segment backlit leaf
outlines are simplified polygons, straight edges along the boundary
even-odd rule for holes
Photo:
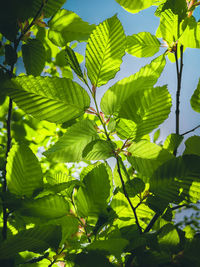
[[[84,187],[80,187],[77,193],[76,200],[77,209],[80,216],[96,216],[99,214],[104,214],[106,213],[106,209],[110,196],[110,181],[109,174],[108,174],[106,166],[103,164],[99,165],[98,165],[94,168],[83,178],[82,182],[84,183]]]
[[[157,145],[146,140],[142,140],[140,141],[132,144],[128,149],[128,151],[132,154],[129,158],[129,160],[135,169],[141,174],[147,177],[151,177],[151,176],[156,169],[165,162],[169,160],[173,157],[168,151]]]
[[[196,89],[193,94],[190,101],[192,107],[195,111],[200,113],[200,79]]]
[[[153,5],[158,5],[160,1],[161,2],[163,1],[151,0],[139,0],[135,1],[129,0],[114,0],[118,3],[126,10],[129,12],[133,13],[137,13],[142,10],[148,8]]]
[[[107,83],[110,79],[114,78],[116,74],[119,70],[122,62],[122,58],[125,53],[126,43],[126,39],[123,28],[119,20],[116,15],[104,21],[103,23],[99,24],[90,36],[86,49],[86,64],[88,77],[89,77],[91,82],[95,87],[99,87]]]
[[[12,79],[12,83],[8,82],[3,86],[6,92],[17,104],[21,108],[27,113],[32,115],[37,118],[41,120],[47,120],[51,122],[61,123],[83,115],[85,110],[89,107],[90,101],[89,95],[87,93],[80,85],[70,79],[53,77],[44,77],[23,76]]]
[[[135,134],[135,138],[141,137],[146,134],[150,133],[153,129],[157,128],[168,116],[170,112],[171,106],[171,97],[168,91],[166,86],[161,87],[155,87],[151,89],[141,90],[136,91],[136,92],[131,94],[128,99],[125,100],[121,106],[118,117],[126,119],[131,120],[136,124],[135,130],[134,128]]]
[[[127,45],[126,52],[134,56],[139,57],[150,57],[157,53],[159,50],[160,46],[160,42],[155,36],[148,32],[139,32],[141,33],[130,35],[132,36],[127,36]]]
[[[95,124],[91,121],[87,119],[86,119],[77,123],[70,127],[66,133],[59,139],[59,141],[43,154],[49,158],[50,159],[61,162],[76,162],[82,160],[82,153],[87,144],[94,140],[98,139],[99,138],[97,132],[95,128]]]
[[[171,9],[168,9],[161,13],[160,24],[158,29],[156,35],[158,38],[163,38],[168,44],[170,46],[179,39],[179,28],[178,19],[178,15],[173,13]]]
[[[169,135],[164,142],[163,147],[163,148],[168,150],[169,152],[173,154],[174,151],[178,148],[182,141],[183,140],[183,136],[176,134],[173,133]]]
[[[35,190],[41,187],[42,187],[43,183],[42,178],[42,171],[39,163],[36,157],[30,149],[30,148],[24,145],[20,145],[16,144],[12,148],[9,153],[8,157],[7,170],[7,182],[8,188],[10,192],[19,196],[24,196],[31,197],[34,191]]]
[[[95,27],[95,25],[90,25],[86,22],[84,22],[76,13],[64,9],[60,9],[56,14],[50,21],[48,24],[50,28],[48,36],[51,41],[56,45],[62,47],[67,45],[67,43],[75,40],[80,41],[86,41],[88,38],[90,34]]]
[[[122,106],[123,102],[127,99],[134,93],[139,90],[143,91],[143,90],[147,89],[152,88],[155,83],[156,83],[162,72],[165,66],[166,60],[165,62],[165,57],[162,55],[155,59],[149,64],[141,68],[140,71],[134,74],[129,77],[125,78],[118,82],[108,89],[104,95],[101,100],[101,108],[103,112],[107,115],[117,114]]]
[[[62,217],[67,215],[67,214],[69,210],[69,204],[62,196],[56,195],[49,195],[44,197],[29,201],[26,201],[20,211],[22,215],[27,216],[33,217],[37,217],[43,219],[53,219]]]
[[[86,146],[83,152],[83,158],[87,160],[104,160],[106,159],[114,156],[114,151],[115,147],[114,143],[109,142],[111,141],[100,140],[96,140],[94,141],[93,141]]]

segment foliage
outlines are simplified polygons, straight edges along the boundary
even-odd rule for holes
[[[200,247],[198,218],[199,214],[198,207],[194,205],[200,198],[200,136],[193,136],[185,140],[185,151],[179,155],[177,151],[185,135],[195,130],[198,126],[180,135],[179,124],[180,95],[184,52],[186,48],[200,48],[199,32],[199,23],[192,14],[200,2],[180,0],[175,4],[173,0],[152,1],[131,1],[116,0],[127,12],[136,13],[153,5],[158,6],[155,15],[161,19],[155,36],[148,32],[142,32],[126,37],[122,24],[116,14],[98,25],[90,24],[71,11],[61,8],[65,1],[41,0],[13,1],[14,7],[11,13],[7,2],[0,12],[0,159],[1,177],[0,198],[1,226],[0,266],[45,266],[87,267],[94,266],[151,267],[200,266],[199,251]],[[158,144],[161,125],[170,115],[172,104],[172,98],[166,85],[156,86],[157,81],[164,70],[167,57],[177,66],[176,119],[176,131]],[[126,52],[136,57],[153,57],[165,43],[166,52],[154,57],[150,63],[142,67],[138,72],[115,83],[107,90],[101,99],[96,98],[99,90],[117,75]],[[184,208],[197,209],[190,222],[186,220],[178,223],[174,219],[176,211]],[[200,83],[189,101],[193,109],[199,113]],[[77,42],[86,42],[85,65],[81,64],[85,57],[74,51]],[[17,69],[15,64],[21,57],[24,68]],[[114,160],[115,166],[108,164],[110,157]]]

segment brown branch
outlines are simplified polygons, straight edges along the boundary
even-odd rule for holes
[[[121,172],[119,160],[119,155],[116,156],[117,164],[117,169],[121,182],[123,191],[125,196],[128,201],[131,208],[134,214],[135,219],[136,223],[136,224],[138,227],[140,233],[142,233],[142,229],[139,223],[139,221],[137,216],[136,209],[133,205],[130,199],[126,190],[125,185]]]

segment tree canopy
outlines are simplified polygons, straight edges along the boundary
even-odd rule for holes
[[[184,64],[184,53],[186,48],[200,48],[200,25],[192,13],[199,8],[200,2],[195,0],[143,0],[138,1],[126,0],[115,0],[119,5],[132,15],[152,6],[156,6],[155,16],[159,17],[160,23],[155,35],[145,31],[126,36],[122,23],[116,14],[97,25],[89,23],[72,11],[62,8],[65,0],[14,0],[3,3],[0,12],[0,174],[1,181],[0,188],[0,266],[37,267],[65,266],[70,267],[118,267],[177,267],[200,266],[199,212],[198,205],[200,198],[200,138],[197,134],[187,138],[188,134],[194,132],[200,125],[184,133],[180,132],[181,93]],[[122,66],[124,54],[139,58],[151,57],[151,62],[129,76],[113,83],[100,99],[98,93],[110,80],[114,79]],[[177,83],[173,86],[177,98],[173,99],[166,84],[156,84],[169,61],[173,63],[176,69]],[[173,102],[175,113],[175,130],[164,140],[158,141],[163,124],[172,112]],[[195,112],[200,113],[200,83],[193,89],[190,105]],[[175,217],[177,213],[186,209],[194,210],[190,220],[177,221]],[[76,45],[83,41],[86,45],[84,56],[76,50]],[[163,45],[166,49],[163,54],[157,55]],[[182,153],[177,149],[184,143],[185,147]],[[111,157],[115,165],[110,164]]]

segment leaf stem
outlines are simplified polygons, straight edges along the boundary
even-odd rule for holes
[[[107,131],[105,124],[102,119],[100,115],[100,113],[96,99],[96,96],[94,92],[93,92],[88,84],[89,83],[85,80],[87,79],[83,79],[84,82],[88,88],[91,94],[94,101],[95,107],[96,107],[97,115],[104,129],[104,131],[108,141],[112,141],[111,140]]]
[[[135,208],[132,203],[130,199],[126,190],[124,181],[121,173],[120,164],[119,159],[120,161],[120,156],[118,156],[120,155],[116,156],[117,164],[117,170],[121,181],[124,194],[127,199],[132,210],[133,211],[136,223],[136,224],[138,227],[140,233],[142,233],[142,229],[139,223],[138,217],[137,216],[136,209],[138,206]]]

